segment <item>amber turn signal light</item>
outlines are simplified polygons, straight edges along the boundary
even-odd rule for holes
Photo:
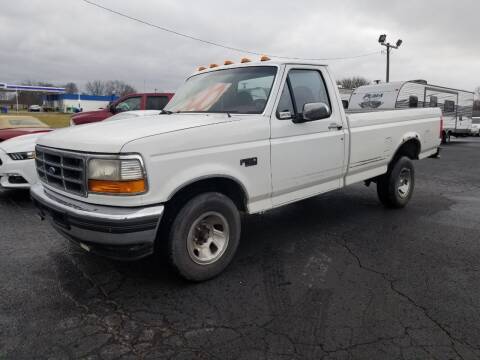
[[[89,180],[88,185],[89,191],[93,193],[102,193],[125,194],[133,194],[142,193],[146,191],[146,186],[144,178],[139,180],[125,181],[96,180]]]

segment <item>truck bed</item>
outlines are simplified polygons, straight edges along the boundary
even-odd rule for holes
[[[409,140],[418,141],[423,146],[420,150],[419,159],[424,158],[436,153],[439,143],[441,111],[437,108],[423,108],[419,109],[380,111],[360,113],[356,112],[347,114],[347,120],[349,124],[349,134],[350,150],[345,181],[345,185],[369,179],[385,173],[388,165],[400,145]]]

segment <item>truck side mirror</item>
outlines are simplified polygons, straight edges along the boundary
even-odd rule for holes
[[[303,107],[301,119],[297,119],[296,123],[297,122],[305,122],[318,120],[323,119],[330,117],[331,113],[330,107],[326,104],[321,102],[317,102],[315,103],[305,103]]]

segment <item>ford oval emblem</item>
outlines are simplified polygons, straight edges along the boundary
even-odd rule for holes
[[[51,167],[48,168],[48,172],[53,175],[55,175],[56,171],[56,168],[51,166]]]

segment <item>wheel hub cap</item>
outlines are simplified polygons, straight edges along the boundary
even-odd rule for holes
[[[397,188],[398,193],[401,198],[405,198],[409,195],[411,186],[411,173],[410,169],[402,169],[400,173],[399,180]]]
[[[215,212],[209,212],[201,215],[193,222],[188,234],[187,243],[187,249],[190,257],[196,264],[205,265],[213,263],[219,259],[224,253],[228,245],[229,237],[229,230],[228,223],[222,214]]]

